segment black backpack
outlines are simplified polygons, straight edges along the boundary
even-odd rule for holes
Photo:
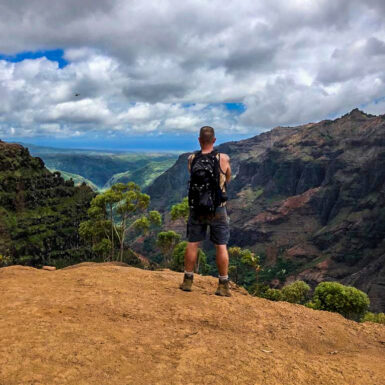
[[[204,154],[200,151],[196,152],[190,167],[190,175],[188,197],[189,206],[198,214],[214,214],[216,209],[226,198],[222,195],[222,191],[220,187],[220,164],[218,158],[217,159],[218,151],[214,150],[210,153]]]

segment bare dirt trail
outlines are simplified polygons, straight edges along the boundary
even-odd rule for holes
[[[273,302],[247,295],[242,289],[234,290],[231,298],[214,296],[217,282],[215,278],[195,275],[193,292],[183,292],[177,289],[183,275],[169,270],[150,271],[110,264],[85,264],[51,272],[28,267],[14,266],[0,269],[0,385],[72,384],[166,385],[219,384],[260,385],[359,385],[385,385],[385,326],[371,323],[359,324],[332,313],[313,310],[283,302]]]

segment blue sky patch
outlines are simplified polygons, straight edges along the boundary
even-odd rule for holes
[[[49,60],[58,62],[59,68],[63,68],[68,65],[68,61],[64,59],[64,51],[61,49],[56,49],[54,50],[47,50],[31,51],[21,52],[14,55],[5,55],[0,53],[0,60],[5,60],[11,62],[20,62],[26,59],[35,59],[45,57]]]
[[[227,109],[228,110],[233,112],[237,112],[241,114],[242,113],[246,110],[246,106],[242,103],[224,103],[224,104]]]

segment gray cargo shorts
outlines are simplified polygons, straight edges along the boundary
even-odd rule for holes
[[[198,216],[193,209],[190,209],[190,213],[187,224],[186,236],[189,242],[198,242],[206,239],[207,227],[210,227],[210,239],[214,244],[219,245],[227,244],[230,236],[230,219],[227,213],[226,206],[216,207],[215,215],[211,217],[207,216]]]

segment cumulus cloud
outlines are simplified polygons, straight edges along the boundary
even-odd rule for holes
[[[385,80],[385,6],[382,0],[341,0],[334,2],[326,0],[301,0],[227,1],[167,0],[162,2],[110,0],[93,0],[53,2],[49,0],[2,1],[0,5],[0,33],[8,39],[0,39],[0,54],[9,56],[0,60],[0,135],[11,136],[53,135],[57,137],[95,131],[107,134],[147,132],[195,132],[201,125],[210,124],[227,132],[255,133],[279,125],[301,124],[339,115],[357,107],[384,114]],[[9,57],[24,51],[48,50],[62,48],[67,66],[59,68],[58,63],[44,57],[16,62],[9,61]],[[225,103],[244,103],[244,110],[227,109]]]

